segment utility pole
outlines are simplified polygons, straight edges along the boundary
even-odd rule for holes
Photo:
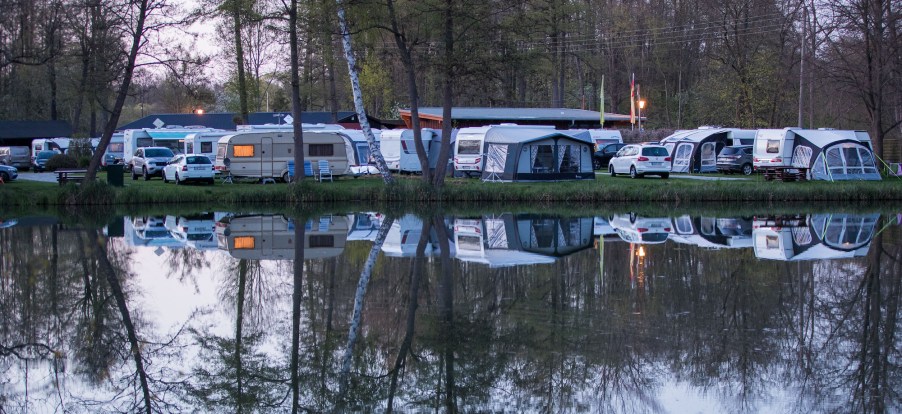
[[[804,81],[805,59],[805,51],[807,39],[807,5],[803,5],[802,38],[800,44],[800,70],[799,89],[798,124],[798,128],[804,128],[804,122],[803,115],[804,111],[804,101],[803,97],[804,93]]]

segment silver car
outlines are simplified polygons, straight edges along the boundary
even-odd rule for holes
[[[134,155],[129,164],[133,181],[137,179],[139,175],[143,176],[144,180],[148,180],[155,175],[163,177],[163,169],[174,156],[174,154],[171,149],[163,147],[143,147],[136,150]]]

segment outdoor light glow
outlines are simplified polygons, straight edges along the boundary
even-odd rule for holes
[[[205,113],[204,109],[196,109],[194,112],[199,115],[203,115]]]
[[[644,109],[646,104],[646,101],[644,100],[640,100],[638,101],[639,107],[640,109]]]

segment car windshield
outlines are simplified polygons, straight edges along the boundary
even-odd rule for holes
[[[40,151],[36,157],[36,158],[40,159],[44,159],[49,158],[56,154],[56,152],[54,151]]]
[[[663,147],[646,147],[642,149],[642,155],[647,156],[669,156],[667,149]]]
[[[174,156],[173,152],[171,150],[163,148],[153,148],[145,150],[145,157],[161,157],[170,158]]]
[[[189,164],[211,164],[211,162],[208,157],[202,156],[190,156],[192,157],[187,157],[187,159],[186,163]]]

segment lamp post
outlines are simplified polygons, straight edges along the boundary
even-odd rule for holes
[[[638,127],[639,131],[642,131],[641,119],[641,115],[642,111],[645,107],[646,103],[646,101],[642,99],[641,98],[638,102]]]

